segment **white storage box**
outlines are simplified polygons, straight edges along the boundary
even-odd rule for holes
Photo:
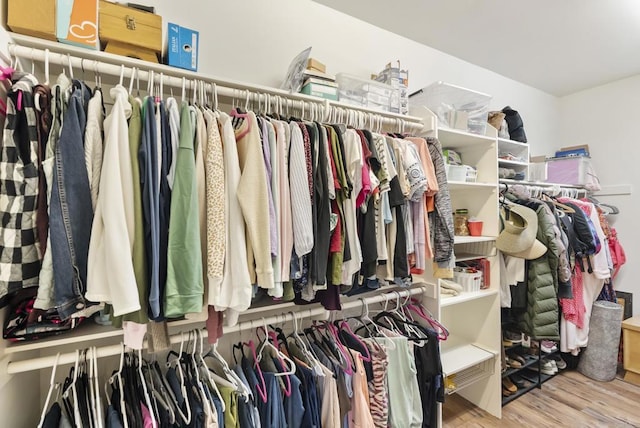
[[[438,118],[438,124],[443,127],[459,129],[477,134],[484,135],[486,130],[489,106],[492,96],[486,94],[438,81],[410,95],[409,104],[415,106],[425,106],[435,113]]]
[[[392,102],[392,97],[397,94],[398,90],[389,85],[372,80],[363,79],[344,73],[337,73],[336,80],[338,84],[338,93],[339,101],[349,104],[372,108],[383,111],[390,111]]]
[[[445,169],[447,177],[447,181],[454,182],[476,182],[477,172],[473,167],[466,165],[455,165],[445,164]]]
[[[547,160],[547,182],[554,183],[584,186],[597,182],[597,178],[593,170],[590,157],[566,157],[564,158],[553,158]]]
[[[465,272],[461,270],[455,269],[454,272],[454,281],[462,286],[464,292],[469,292],[480,291],[482,283],[482,279],[483,275],[482,271],[470,272]]]

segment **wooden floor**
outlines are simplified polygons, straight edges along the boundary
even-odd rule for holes
[[[503,407],[501,420],[500,420],[477,408],[457,395],[447,396],[443,414],[443,426],[448,427],[478,428],[483,427],[551,427],[555,428],[566,427],[640,427],[640,387],[617,379],[611,382],[597,382],[575,371],[566,371],[543,384],[542,389],[535,389]]]

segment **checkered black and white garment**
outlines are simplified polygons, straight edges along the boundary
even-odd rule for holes
[[[37,150],[38,146],[36,114],[34,109],[33,86],[37,83],[34,76],[15,73],[17,78],[7,98],[7,112],[2,142],[0,146],[0,302],[9,294],[21,288],[37,285],[40,268],[40,254],[36,228],[36,215],[38,186]]]

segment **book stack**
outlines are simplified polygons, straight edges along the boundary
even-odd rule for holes
[[[326,66],[314,58],[309,58],[306,69],[303,74],[304,74],[303,86],[300,92],[305,94],[323,98],[336,101],[338,98],[338,86],[335,77],[326,73]]]

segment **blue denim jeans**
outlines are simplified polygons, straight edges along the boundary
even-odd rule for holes
[[[69,100],[68,109],[64,117],[60,138],[55,150],[55,160],[54,175],[50,205],[50,232],[54,279],[54,294],[56,306],[61,316],[64,320],[87,305],[84,296],[86,289],[88,251],[93,218],[93,211],[88,176],[85,164],[83,141],[86,122],[85,107],[91,95],[90,91],[82,82],[74,81],[73,92]]]

